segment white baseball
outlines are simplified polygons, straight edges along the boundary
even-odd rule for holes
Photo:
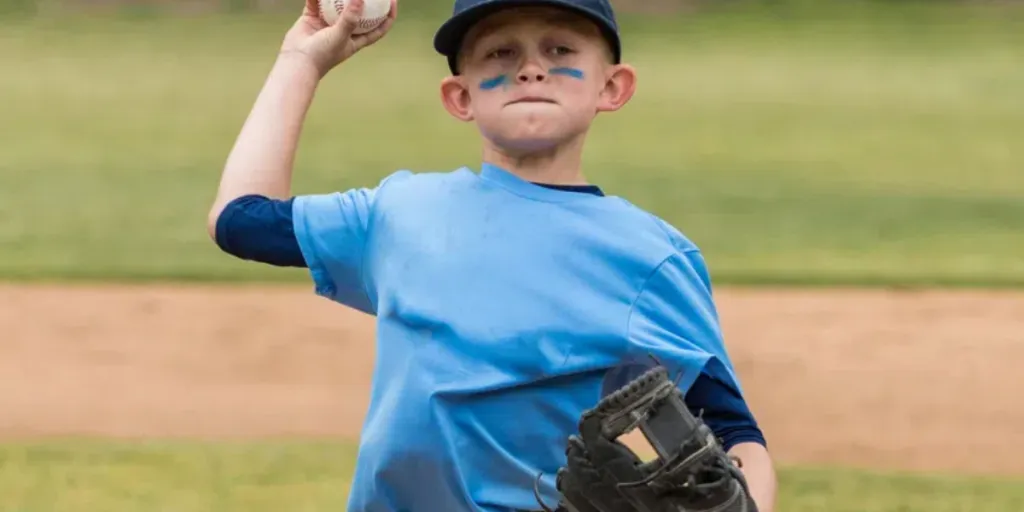
[[[373,30],[386,20],[390,10],[391,4],[390,0],[365,0],[364,5],[363,14],[354,30],[354,34],[362,34]],[[322,18],[327,24],[332,25],[338,21],[343,10],[346,4],[346,0],[319,0],[320,13]]]

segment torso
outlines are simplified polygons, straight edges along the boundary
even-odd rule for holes
[[[485,180],[474,175],[457,173],[442,177],[416,177],[427,181],[405,192],[400,184],[380,195],[365,256],[367,281],[376,300],[378,342],[372,394],[352,489],[350,510],[362,512],[506,511],[510,508],[537,509],[531,490],[538,473],[544,473],[541,489],[552,501],[554,474],[564,459],[564,441],[575,428],[580,413],[598,401],[604,372],[622,362],[626,349],[626,323],[631,305],[647,276],[672,248],[655,225],[616,198],[591,197],[561,201],[545,192],[533,197],[531,184]]]

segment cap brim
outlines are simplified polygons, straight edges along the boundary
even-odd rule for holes
[[[606,21],[595,13],[563,0],[494,0],[487,2],[481,3],[462,12],[446,21],[436,32],[433,43],[436,51],[447,58],[450,70],[454,74],[458,74],[457,63],[457,56],[466,33],[478,22],[484,18],[494,13],[511,7],[542,6],[558,7],[584,16],[596,23],[602,32],[612,45],[615,64],[619,62],[621,52],[619,38],[613,27],[608,26]]]

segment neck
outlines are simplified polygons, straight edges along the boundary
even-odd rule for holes
[[[551,148],[538,151],[516,151],[501,147],[491,141],[486,141],[483,154],[483,162],[502,168],[526,181],[556,185],[583,185],[588,184],[581,170],[582,146],[582,136]]]

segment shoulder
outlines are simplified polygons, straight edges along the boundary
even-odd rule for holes
[[[696,243],[687,236],[678,228],[664,219],[642,208],[623,198],[616,196],[609,198],[612,202],[617,217],[622,220],[623,224],[628,226],[633,236],[643,238],[663,248],[666,258],[675,253],[699,253],[700,250]]]
[[[699,251],[697,245],[678,228],[664,219],[631,203],[627,202],[628,207],[634,209],[638,215],[642,216],[652,225],[652,229],[657,229],[664,236],[666,241],[673,245],[679,252],[688,252]]]
[[[429,196],[434,192],[450,189],[467,180],[469,171],[461,169],[444,172],[416,172],[406,169],[400,169],[385,175],[375,183],[353,188],[298,196],[294,198],[296,212],[315,211],[349,206],[370,211],[377,211],[384,205],[391,209],[395,205],[416,205],[420,199]]]
[[[669,291],[679,292],[683,290],[700,294],[711,294],[711,279],[706,259],[698,244],[672,223],[620,197],[615,197],[621,217],[627,219],[632,227],[630,243],[640,247],[647,247],[654,258],[650,273],[640,290],[641,294],[659,293]],[[680,283],[690,283],[681,287]]]
[[[396,171],[382,179],[378,186],[378,190],[387,190],[391,193],[405,193],[438,190],[454,187],[463,186],[472,182],[476,176],[473,172],[466,168],[459,168],[454,170],[442,171],[414,171],[406,169]]]
[[[367,192],[375,196],[387,193],[407,193],[456,186],[469,182],[475,175],[469,170],[464,167],[448,171],[415,171],[408,169],[399,169],[386,174],[375,183],[361,187],[340,191],[332,192],[337,195],[359,191]]]
[[[414,171],[407,169],[398,170],[384,177],[371,191],[375,203],[378,208],[394,208],[399,206],[414,207],[432,198],[443,196],[447,196],[451,193],[472,183],[475,175],[465,167],[453,170],[445,171]]]

